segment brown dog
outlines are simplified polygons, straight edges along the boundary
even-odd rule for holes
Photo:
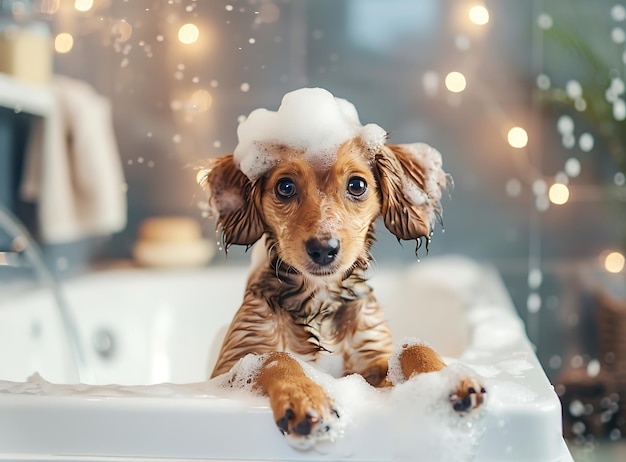
[[[322,388],[305,374],[296,357],[337,376],[359,373],[374,387],[390,386],[387,379],[388,363],[393,351],[392,339],[382,311],[365,279],[365,272],[371,259],[370,251],[374,238],[374,223],[381,214],[385,225],[399,240],[429,240],[439,213],[441,193],[447,182],[439,153],[426,144],[392,145],[370,143],[357,136],[341,143],[332,154],[330,163],[313,161],[299,149],[277,142],[263,144],[262,150],[276,159],[259,174],[246,176],[232,155],[210,160],[201,183],[209,193],[209,204],[216,218],[225,249],[234,244],[248,246],[264,240],[264,260],[253,265],[242,304],[227,332],[212,377],[226,373],[247,354],[264,355],[257,375],[252,378],[255,389],[269,397],[276,424],[292,440],[311,441],[328,430],[338,415],[333,403]],[[407,345],[398,356],[405,380],[419,373],[437,371],[447,366],[434,350],[423,344]],[[451,404],[456,411],[468,412],[482,403],[485,390],[469,376],[450,392]]]

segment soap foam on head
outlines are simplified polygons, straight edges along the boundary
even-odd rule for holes
[[[234,151],[234,161],[249,179],[254,180],[266,172],[281,160],[281,152],[278,147],[285,146],[297,152],[310,161],[318,163],[321,167],[328,166],[334,161],[336,152],[341,144],[353,138],[360,138],[364,146],[373,152],[385,143],[386,131],[376,124],[361,125],[357,111],[353,104],[344,99],[334,97],[330,92],[320,88],[305,88],[286,93],[277,112],[261,108],[254,110],[239,126],[237,132],[239,142]]]

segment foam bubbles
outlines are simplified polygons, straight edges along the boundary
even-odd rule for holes
[[[262,108],[252,111],[248,117],[240,123],[237,132],[239,142],[234,151],[234,158],[240,169],[249,179],[256,179],[280,161],[278,150],[272,148],[283,146],[289,147],[309,160],[324,166],[332,163],[337,149],[342,143],[358,136],[367,147],[374,148],[385,143],[386,131],[374,123],[362,127],[355,107],[345,99],[336,98],[326,90],[319,88],[303,88],[288,93],[284,96],[278,111],[272,111]]]

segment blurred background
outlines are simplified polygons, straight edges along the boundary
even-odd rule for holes
[[[580,460],[618,460],[617,448],[626,428],[626,407],[619,393],[626,393],[626,179],[626,110],[624,77],[626,66],[626,2],[611,0],[491,0],[239,0],[217,1],[175,0],[0,0],[0,203],[20,220],[41,245],[46,262],[63,278],[114,261],[129,260],[146,219],[181,216],[200,225],[203,236],[213,238],[214,229],[195,178],[203,159],[233,152],[238,122],[257,106],[276,110],[284,93],[305,86],[319,86],[356,104],[362,123],[376,123],[391,132],[391,143],[427,142],[443,152],[444,167],[454,178],[455,188],[443,202],[445,231],[436,230],[429,255],[459,254],[496,265],[526,326],[539,358],[564,403],[564,431]],[[374,255],[380,266],[415,261],[413,243],[400,244],[380,225]],[[62,228],[49,216],[67,212],[72,227]],[[230,251],[229,261],[244,261],[248,257],[241,248]],[[59,128],[48,122],[52,115],[64,121]],[[64,196],[75,205],[64,212]],[[210,264],[224,264],[222,252]],[[45,165],[44,156],[62,158]],[[68,145],[74,154],[64,157]]]

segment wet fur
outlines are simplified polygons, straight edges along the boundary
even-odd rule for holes
[[[448,180],[443,170],[430,171],[402,146],[385,146],[372,150],[353,140],[341,145],[332,166],[310,164],[300,153],[281,146],[283,161],[255,181],[250,181],[236,166],[231,155],[212,160],[203,179],[225,248],[235,245],[251,246],[264,236],[266,260],[255,266],[249,278],[242,305],[228,329],[212,377],[226,373],[244,356],[251,353],[268,355],[254,386],[268,397],[279,429],[293,438],[306,438],[320,431],[321,423],[337,418],[333,403],[319,386],[308,378],[290,354],[322,368],[329,357],[337,358],[342,365],[337,375],[360,374],[373,386],[387,386],[388,363],[393,348],[391,335],[383,314],[365,278],[365,272],[371,259],[370,251],[374,238],[374,221],[381,216],[387,228],[401,240],[415,240],[430,237],[435,217],[440,213],[439,197]],[[424,345],[417,345],[408,349],[401,358],[405,376],[442,369],[446,365],[434,350]],[[338,255],[327,265],[316,264],[304,249],[309,238],[338,239],[341,245]],[[298,195],[286,201],[275,194],[275,185],[282,178],[294,179]],[[363,178],[368,186],[367,192],[357,199],[346,194],[346,183],[353,177]],[[408,181],[429,197],[417,206],[402,191]],[[478,385],[472,382],[461,386],[455,392],[456,400],[465,399]],[[436,192],[428,190],[428,181],[436,186]]]

